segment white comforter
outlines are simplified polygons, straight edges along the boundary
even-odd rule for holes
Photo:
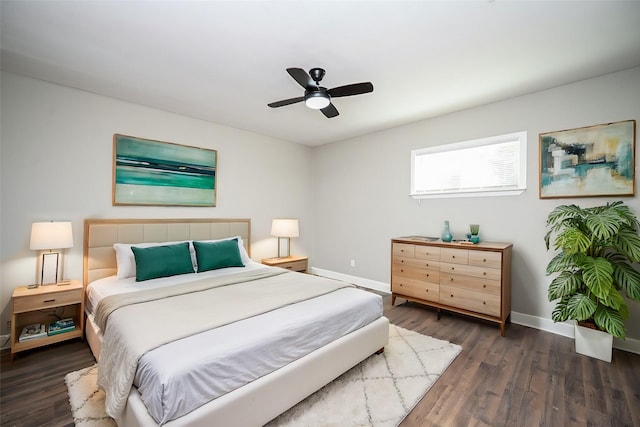
[[[148,352],[140,358],[135,381],[151,414],[160,424],[185,414],[210,400],[277,369],[333,340],[365,325],[383,314],[380,296],[350,288],[276,310],[229,325],[183,339]],[[119,400],[111,410],[115,416],[124,403]],[[121,397],[127,394],[115,387],[115,393]],[[102,376],[103,383],[114,374],[113,369],[110,375]],[[112,344],[126,338],[121,337],[115,340],[111,339]],[[109,347],[109,339],[105,338],[105,348]],[[323,316],[318,318],[314,312],[320,312]],[[338,318],[342,322],[332,322]],[[306,279],[313,276],[304,275]]]

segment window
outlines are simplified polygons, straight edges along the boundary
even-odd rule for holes
[[[526,155],[527,133],[524,131],[515,133],[414,150],[411,153],[411,191],[410,196],[417,199],[443,197],[498,196],[521,194],[526,188]]]

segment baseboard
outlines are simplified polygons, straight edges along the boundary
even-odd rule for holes
[[[534,328],[575,339],[574,332],[574,325],[571,321],[554,323],[553,320],[515,312],[512,312],[511,317],[512,323]],[[640,354],[640,340],[627,337],[625,340],[614,338],[613,343],[613,348],[638,354]]]
[[[0,350],[7,349],[11,347],[11,339],[10,341],[11,335],[7,334],[5,335],[0,335]]]
[[[349,275],[319,268],[311,267],[310,272],[316,275],[339,280],[359,286],[388,294],[390,294],[390,284],[363,278],[361,277]]]
[[[574,339],[574,327],[572,322],[554,322],[554,320],[511,311],[511,320],[512,323],[545,331]],[[314,274],[321,276],[341,280],[362,287],[385,293],[390,295],[390,284],[345,274],[323,269],[313,267],[309,270]],[[640,340],[627,337],[625,340],[614,338],[613,345],[614,348],[638,354],[640,354]]]

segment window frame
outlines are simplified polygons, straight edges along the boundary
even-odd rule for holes
[[[485,197],[508,196],[516,196],[522,194],[526,189],[527,159],[527,131],[521,131],[512,133],[476,139],[411,150],[411,184],[409,196],[415,199],[445,198],[462,197]],[[420,191],[416,190],[416,159],[421,156],[431,154],[437,154],[445,152],[452,152],[464,149],[483,147],[517,141],[519,145],[518,154],[518,159],[517,182],[514,188],[507,188],[498,190],[490,188],[484,187],[470,189],[466,188],[455,190],[440,191],[434,190],[426,190]]]

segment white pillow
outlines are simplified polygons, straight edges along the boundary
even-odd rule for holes
[[[121,243],[112,244],[116,252],[117,270],[117,279],[122,279],[136,276],[136,267],[135,258],[132,250],[131,249],[132,246],[144,248],[150,247],[176,244],[188,242],[193,267],[195,272],[197,266],[195,250],[191,241],[176,241],[172,242],[144,243],[125,244]]]
[[[189,248],[194,271],[197,271],[197,260],[192,240],[187,241],[162,242],[154,243],[139,243],[127,244],[119,243],[113,244],[114,250],[116,251],[117,271],[116,275],[118,279],[122,279],[136,276],[136,269],[135,258],[131,247],[134,246],[143,248],[150,247],[168,245],[189,242]],[[244,246],[241,236],[235,236],[230,238],[210,240],[197,240],[204,242],[214,242],[224,240],[228,240],[237,239],[239,249],[242,261],[246,265],[252,261],[247,252]]]

